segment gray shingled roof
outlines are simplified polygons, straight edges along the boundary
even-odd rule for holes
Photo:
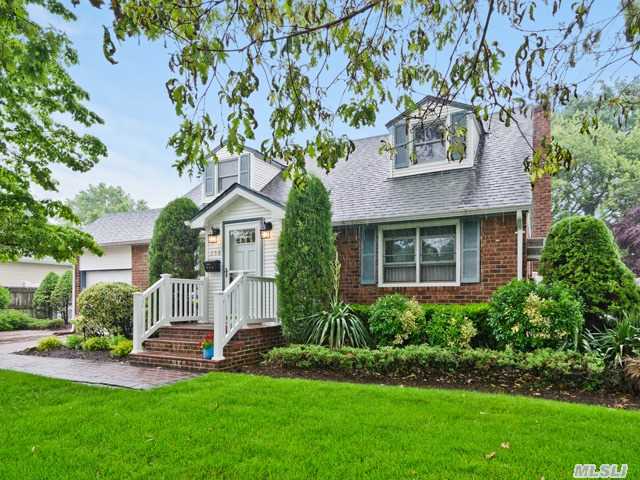
[[[531,142],[532,132],[531,118],[520,117],[519,122],[524,138],[516,126],[507,127],[496,119],[485,125],[486,134],[481,142],[478,157],[473,167],[461,169],[402,177],[390,178],[391,162],[388,154],[378,153],[385,135],[355,140],[356,149],[347,161],[340,161],[329,174],[322,172],[314,165],[308,165],[308,169],[320,177],[330,193],[332,203],[334,223],[372,222],[404,218],[429,218],[442,216],[468,214],[483,211],[502,211],[530,206],[532,197],[529,179],[523,168],[523,161],[530,153],[527,141]],[[284,204],[291,184],[280,175],[264,187],[262,193]]]
[[[152,236],[155,222],[162,209],[153,209],[144,211],[108,214],[85,226],[83,230],[91,234],[98,244],[102,245],[115,244],[125,244],[148,243]]]

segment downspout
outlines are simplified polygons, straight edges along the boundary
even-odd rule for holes
[[[523,218],[523,214],[522,210],[518,210],[516,214],[517,228],[516,234],[517,236],[517,279],[522,281],[523,277],[523,261],[524,233]]]

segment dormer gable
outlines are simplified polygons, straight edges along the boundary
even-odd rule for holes
[[[457,102],[446,102],[435,97],[429,96],[418,102],[416,109],[402,113],[387,123],[393,147],[391,171],[393,177],[473,167],[483,129],[481,125],[476,119],[471,106]]]
[[[202,176],[202,203],[208,203],[232,186],[237,183],[252,190],[259,191],[280,172],[283,167],[278,163],[265,160],[262,154],[257,150],[247,147],[239,154],[234,154],[228,151],[225,146],[220,146],[215,151],[218,161],[209,162]]]

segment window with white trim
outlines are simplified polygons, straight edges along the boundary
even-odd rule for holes
[[[414,284],[419,285],[442,284],[458,284],[460,280],[460,228],[458,220],[429,222],[397,226],[386,225],[380,227],[380,283],[384,285],[393,285]]]
[[[249,154],[243,154],[239,157],[221,160],[217,164],[211,163],[208,164],[204,174],[205,196],[211,196],[218,195],[223,192],[235,183],[250,187],[251,158]]]
[[[438,118],[411,121],[407,124],[405,120],[400,121],[391,128],[396,153],[393,165],[394,174],[403,175],[467,167],[473,164],[473,160],[467,149],[467,143],[473,138],[467,128],[475,128],[473,122],[467,122],[472,114],[465,110],[452,110]]]

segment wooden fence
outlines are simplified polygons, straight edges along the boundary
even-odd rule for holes
[[[33,315],[33,299],[36,288],[34,287],[7,287],[11,294],[11,302],[9,308],[23,311],[29,315]]]

